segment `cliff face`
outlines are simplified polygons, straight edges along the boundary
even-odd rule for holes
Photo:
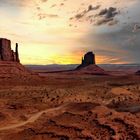
[[[14,52],[11,48],[11,41],[7,39],[3,38],[0,38],[0,60],[3,61],[11,61],[20,62],[19,58],[18,49],[18,45],[16,42],[16,51]]]
[[[5,83],[8,82],[9,78],[12,82],[12,80],[19,81],[19,80],[24,82],[24,80],[26,81],[28,79],[32,79],[32,78],[34,79],[39,78],[37,74],[27,69],[21,64],[20,65],[20,61],[18,51],[18,45],[16,42],[15,53],[11,48],[11,41],[7,39],[3,38],[0,38],[0,82],[2,85],[4,82],[3,83],[4,78],[6,82]]]
[[[76,68],[79,69],[87,66],[96,64],[95,59],[95,54],[92,53],[94,52],[89,52],[87,53],[86,53],[82,59],[82,63]]]

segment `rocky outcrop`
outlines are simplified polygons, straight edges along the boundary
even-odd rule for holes
[[[3,38],[0,38],[0,82],[7,79],[18,79],[18,82],[20,78],[21,81],[25,81],[23,79],[38,78],[38,75],[35,73],[29,70],[23,66],[20,62],[18,50],[18,43],[16,43],[15,53],[11,48],[11,41],[7,39]]]
[[[81,65],[78,66],[77,69],[81,69],[82,68],[90,65],[95,64],[95,54],[92,53],[94,52],[89,52],[85,54],[83,58],[82,56],[82,61]]]
[[[19,58],[18,49],[18,43],[16,43],[16,47],[15,52],[11,49],[11,41],[7,39],[3,38],[0,38],[0,60],[3,61],[9,61],[20,62]]]
[[[24,75],[24,76],[32,74],[30,73],[32,72],[27,69],[21,64],[16,62],[8,61],[0,61],[0,78],[3,77],[12,77],[13,75],[13,77],[17,75]]]

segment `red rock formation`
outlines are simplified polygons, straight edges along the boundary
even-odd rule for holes
[[[85,65],[95,64],[95,54],[92,53],[94,52],[89,52],[84,55],[84,60],[83,58],[82,64]]]
[[[19,59],[18,49],[18,45],[16,42],[16,52],[14,52],[11,48],[11,41],[7,39],[3,38],[0,38],[0,60],[3,61],[13,61],[20,62]]]
[[[94,52],[89,52],[85,54],[84,57],[83,59],[82,57],[82,61],[81,65],[78,66],[77,69],[80,69],[87,66],[95,64],[95,54],[92,53]]]
[[[16,50],[15,50],[16,62],[20,62],[19,58],[18,49],[18,43],[16,43]]]
[[[84,55],[84,60],[82,57],[82,64],[79,65],[75,70],[76,70],[75,73],[79,74],[83,74],[98,75],[108,75],[108,73],[103,69],[96,65],[95,60],[95,54],[92,53],[94,52],[89,52]]]
[[[11,84],[13,82],[17,84],[19,81],[24,83],[26,80],[27,82],[31,80],[32,81],[33,79],[33,82],[37,80],[40,80],[40,77],[35,73],[27,69],[21,64],[20,63],[18,51],[18,44],[16,43],[15,53],[11,48],[11,41],[7,39],[1,38],[0,39],[0,84],[4,84],[8,82],[9,83]],[[3,82],[4,81],[6,82]]]
[[[94,75],[108,75],[108,74],[105,70],[94,64],[95,65],[91,64],[93,65],[89,65],[85,67],[79,69],[75,71],[76,74],[81,75],[85,74]]]

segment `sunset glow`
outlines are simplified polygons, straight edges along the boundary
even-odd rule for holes
[[[84,53],[88,51],[92,51],[96,54],[97,58],[96,57],[97,63],[139,63],[140,56],[139,53],[140,49],[139,44],[139,39],[140,35],[139,28],[139,24],[140,20],[139,15],[140,11],[139,6],[140,3],[139,0],[116,0],[57,0],[24,0],[20,1],[14,0],[1,0],[0,3],[1,20],[0,25],[0,37],[11,39],[13,50],[17,41],[19,44],[19,50],[21,62],[24,64],[76,64],[81,62],[81,58]],[[107,9],[109,17],[104,17],[101,13],[103,9]],[[111,13],[108,9],[111,7],[113,7]]]

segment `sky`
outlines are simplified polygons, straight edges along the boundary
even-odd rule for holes
[[[81,63],[81,59],[84,54],[89,51],[93,51],[96,56],[96,60],[98,64],[117,64],[140,63],[140,10],[139,6],[140,4],[140,0],[0,0],[0,11],[1,15],[0,30],[0,38],[9,38],[12,42],[12,48],[15,49],[15,43],[18,42],[19,44],[19,50],[21,63],[26,64],[40,64],[44,65],[49,64],[76,64]]]

